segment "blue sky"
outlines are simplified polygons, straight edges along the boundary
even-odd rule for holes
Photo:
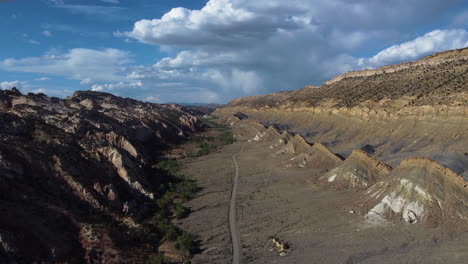
[[[101,91],[152,102],[226,102],[236,97],[269,93],[275,91],[297,89],[309,84],[318,85],[338,74],[350,71],[413,60],[434,52],[468,46],[468,2],[459,0],[289,0],[208,0],[87,0],[18,0],[10,3],[0,3],[1,27],[3,34],[0,52],[0,88],[5,89],[16,86],[24,92],[43,92],[52,96],[67,97],[77,90],[90,90]]]

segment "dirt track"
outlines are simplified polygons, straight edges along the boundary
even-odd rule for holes
[[[231,195],[229,213],[229,225],[231,238],[232,248],[232,264],[242,264],[241,245],[238,235],[238,231],[236,221],[236,202],[238,185],[239,177],[239,166],[236,159],[237,155],[243,151],[244,143],[239,152],[232,155],[233,163],[235,167],[235,173],[232,190]]]

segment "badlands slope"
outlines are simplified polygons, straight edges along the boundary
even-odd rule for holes
[[[465,223],[468,216],[468,192],[463,176],[468,177],[468,67],[468,48],[438,53],[417,61],[357,72],[352,72],[339,76],[319,87],[306,87],[300,90],[236,99],[215,113],[233,126],[237,122],[250,129],[251,141],[267,141],[273,155],[284,155],[288,167],[297,167],[305,169],[309,166],[324,170],[317,180],[335,188],[349,188],[362,192],[362,213],[368,220],[381,223],[394,220],[410,223],[426,223],[437,224],[453,222]],[[238,135],[239,139],[248,139],[247,135]],[[314,155],[318,151],[324,152]]]
[[[265,125],[271,125],[293,133],[300,133],[310,143],[319,142],[345,157],[350,155],[353,150],[363,148],[369,153],[391,166],[395,167],[403,160],[410,157],[427,157],[437,161],[464,176],[468,176],[468,161],[467,156],[468,132],[468,48],[434,54],[418,61],[383,67],[379,69],[348,73],[337,77],[322,86],[314,87],[309,86],[299,90],[236,99],[216,112],[220,115],[240,112],[251,120],[256,120]]]

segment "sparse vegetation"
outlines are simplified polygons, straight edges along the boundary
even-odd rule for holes
[[[216,147],[216,145],[206,142],[200,142],[198,146],[197,156],[201,156],[206,155],[213,151]]]
[[[190,214],[191,210],[183,205],[182,203],[192,198],[194,194],[199,189],[195,181],[180,172],[180,165],[178,161],[174,159],[165,159],[152,166],[162,171],[170,180],[161,187],[162,195],[156,201],[156,205],[158,209],[150,219],[144,222],[143,227],[143,232],[148,236],[170,241],[175,241],[177,247],[189,253],[194,252],[198,246],[193,236],[190,234],[177,228],[172,221],[172,218],[181,219],[186,217]],[[158,259],[153,256],[150,263],[163,263],[155,261],[162,261],[162,258]]]
[[[226,145],[232,144],[236,141],[231,131],[225,131],[220,135],[220,139],[223,144]]]
[[[177,219],[181,219],[186,217],[190,214],[191,210],[188,208],[179,203],[176,203],[174,206],[174,210]]]
[[[191,254],[195,252],[196,251],[198,246],[197,243],[194,238],[190,233],[186,232],[182,232],[177,238],[175,242],[175,245],[176,249],[180,249],[185,251]]]
[[[154,166],[156,167],[167,172],[168,173],[172,175],[175,175],[178,171],[180,169],[177,160],[173,159],[168,159],[160,161]]]
[[[150,257],[149,262],[151,264],[163,264],[164,262],[164,260],[163,255],[160,254]]]

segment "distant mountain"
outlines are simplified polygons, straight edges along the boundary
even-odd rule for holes
[[[219,108],[223,106],[224,105],[216,104],[180,104],[184,110],[194,115],[199,116],[208,115],[212,113]]]
[[[307,86],[303,89],[286,92],[279,92],[262,96],[245,97],[233,100],[225,107],[285,107],[289,108],[298,107],[352,107],[386,101],[387,105],[393,103],[397,105],[407,106],[438,105],[448,105],[455,106],[468,104],[466,97],[468,90],[468,48],[463,49],[447,51],[434,54],[417,61],[381,67],[377,69],[351,72],[338,76],[322,86]]]

